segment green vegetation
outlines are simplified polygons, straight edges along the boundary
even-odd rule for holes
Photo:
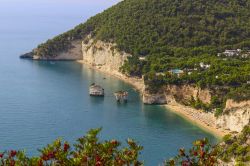
[[[57,140],[53,143],[40,150],[39,149],[40,154],[39,156],[27,157],[23,151],[17,151],[13,150],[7,151],[0,153],[0,165],[3,166],[119,166],[130,165],[139,166],[143,164],[138,160],[139,152],[143,149],[136,142],[129,138],[127,141],[128,147],[121,146],[121,143],[116,140],[99,141],[98,135],[102,129],[92,129],[84,136],[78,139],[76,144],[72,148],[68,142],[62,142],[61,140]]]
[[[205,111],[209,111],[210,105],[204,103],[199,99],[195,100],[193,96],[192,96],[189,104],[188,105],[192,106],[192,107],[197,109],[201,109]]]
[[[137,166],[143,165],[143,162],[139,161],[140,153],[143,147],[138,145],[134,140],[130,139],[127,140],[128,147],[121,146],[120,142],[116,140],[112,140],[100,141],[98,135],[101,130],[101,128],[89,130],[86,135],[78,139],[76,144],[72,146],[67,142],[63,142],[59,139],[48,145],[39,151],[40,155],[31,157],[26,156],[24,151],[17,151],[13,150],[2,152],[0,152],[0,165],[7,166],[65,166],[69,165],[80,166]],[[238,136],[227,135],[223,138],[223,142],[215,146],[211,146],[206,138],[194,141],[192,149],[186,150],[181,148],[178,155],[171,159],[165,161],[163,165],[170,166],[216,166],[219,162],[218,158],[224,162],[229,162],[233,159],[236,159],[238,165],[246,166],[250,159],[250,148],[249,144],[250,136],[250,127],[248,124]]]
[[[217,155],[218,155],[217,150],[210,145],[207,139],[201,139],[203,140],[198,140],[193,143],[193,147],[188,151],[187,151],[184,149],[183,148],[179,150],[179,154],[175,157],[172,159],[165,161],[165,166],[180,166],[178,165],[185,166],[214,166],[218,164],[218,160]]]
[[[119,49],[137,56],[158,55],[162,56],[171,55],[178,57],[184,57],[193,55],[208,54],[213,54],[222,51],[226,48],[250,48],[250,23],[249,16],[250,4],[249,0],[230,0],[226,1],[222,0],[210,0],[206,1],[202,0],[191,0],[183,1],[179,0],[175,1],[169,0],[125,0],[103,12],[91,18],[85,23],[80,25],[73,29],[46,42],[38,47],[37,54],[41,56],[52,56],[61,50],[69,48],[70,41],[84,38],[87,34],[92,33],[94,38],[117,43]]]
[[[134,55],[129,58],[121,69],[122,72],[132,76],[144,76],[145,82],[152,92],[157,92],[162,85],[169,84],[181,85],[182,84],[192,84],[204,88],[210,88],[218,98],[218,102],[207,109],[222,109],[224,101],[229,98],[237,99],[238,101],[245,100],[250,98],[250,87],[248,81],[250,81],[250,56],[244,58],[239,56],[233,57],[217,56],[217,53],[221,53],[226,49],[234,49],[241,48],[245,54],[250,48],[250,0],[188,0],[184,1],[180,0],[125,0],[105,11],[91,18],[85,23],[79,25],[73,29],[46,42],[40,45],[32,53],[42,57],[55,57],[59,52],[64,51],[72,47],[71,42],[77,40],[86,40],[85,37],[90,34],[96,40],[101,40],[116,43],[118,49]],[[179,69],[183,70],[183,74],[179,75],[168,73],[173,69]],[[201,67],[201,63],[211,66],[208,67]],[[139,57],[146,57],[145,61],[140,60]],[[204,107],[201,103],[194,107]],[[218,110],[217,115],[222,112]]]
[[[224,161],[227,162],[232,161],[230,160],[235,159],[237,163],[237,165],[248,165],[243,163],[250,163],[250,147],[249,143],[250,139],[250,127],[248,124],[238,136],[226,135],[223,139],[223,143],[222,143],[215,148],[218,150],[219,154],[218,156]]]

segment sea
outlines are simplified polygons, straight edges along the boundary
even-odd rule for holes
[[[35,0],[1,0],[0,9],[0,151],[12,149],[25,150],[28,156],[32,156],[40,154],[37,150],[59,138],[66,140],[73,144],[77,139],[85,134],[89,129],[103,127],[100,136],[100,140],[112,139],[119,139],[126,147],[126,138],[134,138],[138,143],[144,147],[140,157],[146,166],[153,166],[162,165],[163,161],[177,154],[180,147],[190,148],[194,140],[206,137],[214,144],[219,140],[213,135],[207,132],[183,118],[167,110],[161,106],[153,105],[143,105],[139,92],[126,83],[112,76],[101,73],[76,62],[57,62],[24,60],[19,58],[20,55],[31,50],[41,43],[54,36],[64,32],[85,21],[90,17],[116,4],[120,0],[114,0],[104,1],[94,0],[90,1],[86,0]],[[105,98],[93,97],[88,95],[89,86],[93,83],[100,85],[105,89]],[[117,90],[125,90],[129,92],[129,98],[127,103],[117,103],[113,94]]]

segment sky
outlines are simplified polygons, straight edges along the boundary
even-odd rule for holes
[[[54,36],[69,30],[73,28],[77,25],[84,22],[89,18],[119,2],[121,0],[0,0],[0,46],[9,42],[17,42],[17,39],[22,38],[30,38],[26,40],[32,40],[33,45],[28,47],[27,46],[23,47],[28,50],[35,47],[38,44],[45,41],[50,38],[54,37]],[[6,41],[2,43],[1,41]]]
[[[32,13],[32,15],[46,15],[53,16],[53,14],[58,14],[65,13],[65,15],[72,13],[79,12],[85,15],[89,13],[89,15],[93,15],[94,13],[98,13],[120,1],[121,0],[0,0],[0,16],[4,16],[9,15],[9,16],[24,15],[29,15],[29,13]]]

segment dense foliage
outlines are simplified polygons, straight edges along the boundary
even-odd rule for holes
[[[239,101],[246,100],[250,99],[250,58],[235,58],[231,57],[223,58],[215,56],[203,55],[198,56],[182,57],[174,57],[160,56],[154,55],[156,56],[147,56],[148,60],[138,63],[144,76],[144,80],[146,84],[152,92],[156,92],[162,87],[160,86],[170,84],[177,85],[183,85],[187,84],[209,89],[212,93],[213,97],[210,105],[205,105],[199,101],[189,101],[190,105],[198,109],[208,110],[219,109],[223,109],[226,99],[234,99],[235,101]],[[130,73],[134,74],[133,72],[138,70],[138,68],[133,68],[133,65],[128,65],[131,63],[127,62],[122,68],[123,72],[127,66],[128,71],[132,70]],[[173,74],[169,72],[172,69],[182,69],[183,73],[181,75]],[[209,68],[202,68],[200,65],[201,62],[210,66]],[[133,64],[136,62],[134,59],[132,63]]]
[[[59,52],[64,51],[72,47],[71,42],[77,40],[84,40],[87,35],[91,34],[94,39],[117,43],[117,48],[134,56],[129,58],[121,69],[124,73],[135,76],[140,76],[144,75],[145,83],[153,90],[158,90],[162,85],[169,84],[193,84],[203,88],[206,87],[220,92],[213,94],[219,98],[220,105],[218,109],[222,107],[224,101],[228,98],[236,98],[239,100],[249,99],[250,89],[247,83],[250,79],[250,58],[234,57],[217,57],[217,53],[221,53],[226,49],[241,49],[245,52],[250,49],[250,0],[148,0],[124,0],[111,8],[91,18],[85,23],[79,25],[73,29],[46,42],[40,45],[32,53],[42,57],[55,57]],[[180,69],[185,72],[180,76],[169,74],[171,69]],[[200,63],[209,64],[210,68],[201,68]],[[146,60],[140,60],[140,57],[146,57]],[[213,109],[214,105],[209,108]],[[224,91],[224,95],[220,93]]]
[[[226,135],[223,139],[223,143],[219,144],[216,149],[217,149],[219,155],[217,156],[220,158],[225,162],[232,162],[232,159],[235,159],[237,165],[245,165],[244,163],[248,163],[246,165],[250,164],[250,124],[243,129],[243,130],[238,136],[232,135]]]
[[[127,140],[128,147],[120,147],[121,143],[116,140],[103,141],[99,141],[98,135],[101,129],[92,129],[83,137],[78,139],[78,142],[72,147],[66,142],[62,143],[61,140],[57,140],[52,144],[48,145],[40,151],[40,155],[31,158],[27,157],[23,151],[18,151],[12,150],[7,152],[0,153],[0,165],[3,166],[119,166],[130,165],[139,166],[143,164],[138,160],[139,154],[142,149],[143,148],[131,139]]]
[[[129,166],[131,165],[136,166],[144,165],[138,158],[143,147],[138,145],[134,140],[130,139],[127,140],[128,147],[121,146],[121,143],[116,140],[100,141],[98,135],[102,129],[91,129],[86,135],[78,139],[76,144],[72,147],[68,142],[63,142],[59,139],[39,151],[41,155],[30,157],[25,155],[24,151],[17,151],[13,150],[2,152],[0,152],[0,165],[3,166],[66,166],[70,165],[77,166]],[[232,162],[232,159],[236,159],[237,164],[243,166],[250,162],[250,147],[249,143],[250,139],[250,127],[248,124],[238,136],[227,135],[223,138],[223,142],[217,145],[211,146],[206,138],[200,140],[194,141],[192,149],[186,150],[182,147],[177,156],[164,162],[164,165],[169,166],[213,166],[220,165],[221,162]]]
[[[85,23],[78,26],[72,30],[65,33],[39,46],[38,53],[40,55],[49,56],[63,49],[68,49],[69,41],[79,39],[83,39],[87,34],[92,33],[95,38],[107,41],[117,42],[118,48],[134,55],[141,56],[156,54],[167,55],[172,51],[177,56],[189,56],[190,53],[199,52],[209,53],[228,48],[249,48],[250,44],[250,19],[250,0],[230,0],[226,1],[222,0],[178,0],[174,1],[170,0],[125,0],[103,12],[91,18]]]
[[[193,143],[193,147],[188,151],[184,150],[186,149],[181,149],[179,150],[179,154],[174,158],[167,161],[165,161],[165,165],[168,166],[174,166],[178,165],[187,166],[214,166],[218,164],[218,154],[216,149],[212,148],[207,139],[202,139],[204,140],[198,140]]]

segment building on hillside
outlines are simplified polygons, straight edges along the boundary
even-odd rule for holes
[[[241,55],[242,58],[246,58],[250,57],[250,51],[247,52]]]
[[[146,57],[144,56],[142,56],[140,57],[139,58],[140,61],[145,61],[146,59]]]
[[[184,71],[179,69],[173,69],[169,71],[169,73],[177,75],[179,77],[183,75],[184,73]]]
[[[222,53],[225,55],[229,57],[238,56],[240,55],[241,51],[241,49],[236,49],[238,50],[226,50]]]
[[[158,72],[157,74],[156,72],[156,76],[166,76],[166,73],[162,72]]]
[[[206,69],[210,68],[211,65],[207,64],[205,64],[202,62],[201,61],[200,66],[201,68]]]
[[[245,50],[238,49],[234,50],[226,50],[222,53],[218,53],[217,57],[218,55],[219,57],[223,55],[227,57],[237,57],[246,58],[250,57],[250,50]]]

